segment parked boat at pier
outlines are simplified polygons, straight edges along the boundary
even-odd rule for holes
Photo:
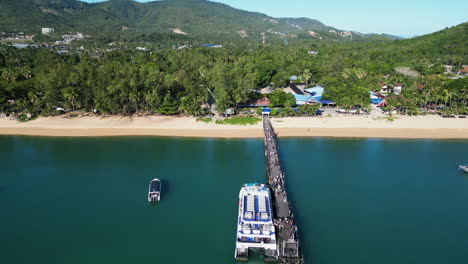
[[[159,179],[156,178],[152,180],[149,185],[148,197],[148,201],[151,202],[156,202],[160,201],[161,183]]]
[[[468,172],[468,166],[463,165],[459,165],[458,168],[466,172]]]
[[[235,257],[237,260],[246,261],[248,260],[249,249],[257,251],[264,255],[264,260],[273,262],[278,259],[278,250],[276,240],[275,228],[273,224],[270,190],[265,184],[251,183],[244,184],[239,193],[239,211],[237,227]]]

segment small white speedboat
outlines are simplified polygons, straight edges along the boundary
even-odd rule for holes
[[[149,185],[148,200],[150,202],[156,202],[160,201],[161,183],[159,179],[156,178],[152,180]]]
[[[468,166],[463,165],[459,165],[458,168],[466,172],[468,172]]]

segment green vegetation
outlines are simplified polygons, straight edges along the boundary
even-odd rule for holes
[[[314,116],[316,115],[318,110],[319,110],[320,106],[319,104],[314,104],[312,105],[302,105],[298,107],[298,114],[304,116]]]
[[[399,118],[396,117],[388,116],[384,116],[386,117],[382,117],[378,119],[382,119],[386,121],[387,122],[392,122],[396,120],[397,119]]]
[[[284,107],[290,107],[295,105],[295,99],[294,95],[290,94],[287,93],[280,89],[277,89],[268,94],[268,98],[271,102],[271,106]]]
[[[197,120],[198,121],[206,123],[209,123],[213,121],[214,120],[210,117],[198,117]]]
[[[281,18],[275,19],[263,14],[235,9],[224,4],[201,0],[176,0],[156,1],[144,3],[128,0],[112,0],[96,3],[89,3],[73,0],[2,0],[2,12],[0,12],[0,28],[5,31],[21,31],[39,34],[41,27],[53,27],[57,32],[80,31],[90,35],[116,40],[120,35],[133,36],[140,36],[155,33],[168,33],[175,29],[179,29],[190,36],[207,39],[261,39],[260,33],[269,30],[287,33],[301,32],[305,35],[308,30],[323,31],[322,37],[337,39],[341,37],[328,33],[328,27],[316,20],[304,18]],[[292,25],[300,25],[300,29]],[[274,34],[269,34],[274,38]]]
[[[207,113],[206,105],[214,105],[219,114],[262,96],[252,90],[268,86],[285,87],[291,75],[301,76],[311,85],[321,84],[326,88],[322,99],[330,99],[343,108],[366,108],[369,104],[369,90],[379,91],[378,82],[391,84],[402,83],[405,87],[400,95],[392,95],[387,100],[387,109],[396,109],[399,113],[413,115],[431,111],[443,111],[447,114],[468,114],[468,78],[454,80],[441,73],[444,64],[449,64],[459,68],[468,61],[466,32],[468,28],[468,22],[455,27],[415,39],[386,42],[354,42],[344,43],[311,41],[300,37],[286,46],[281,43],[264,46],[250,43],[232,43],[220,49],[197,47],[186,48],[180,50],[155,43],[146,51],[139,51],[122,44],[111,46],[90,42],[88,48],[80,53],[58,54],[55,49],[37,48],[18,49],[0,45],[0,112],[37,116],[57,114],[56,108],[64,108],[68,111],[78,110],[108,114],[130,115],[136,113],[203,116]],[[285,108],[272,110],[271,116],[315,115],[312,106],[299,107],[297,112],[291,109],[294,104],[294,97],[277,88],[268,96],[272,106]],[[307,50],[317,50],[319,55],[308,55]],[[402,69],[408,69],[419,74],[409,74]]]
[[[227,118],[223,120],[218,120],[217,119],[216,124],[235,125],[252,125],[256,124],[262,120],[261,118],[253,117],[234,117],[230,118]]]
[[[27,115],[21,115],[17,117],[17,120],[20,122],[25,122],[29,121],[29,118],[28,120]]]

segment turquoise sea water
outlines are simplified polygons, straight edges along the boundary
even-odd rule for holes
[[[0,263],[171,263],[233,263],[238,192],[242,184],[248,182],[266,182],[262,139],[195,139],[143,137],[83,138],[63,138],[0,136]],[[456,164],[468,163],[468,140],[331,139],[323,138],[279,139],[281,162],[286,172],[287,186],[300,227],[301,241],[306,263],[322,264],[363,263],[468,263],[468,175],[456,170]],[[162,179],[163,195],[160,205],[150,207],[146,200],[148,182],[155,177]]]

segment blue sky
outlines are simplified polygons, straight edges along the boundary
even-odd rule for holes
[[[221,2],[240,9],[259,12],[275,17],[306,17],[316,19],[328,25],[341,29],[357,31],[364,33],[386,33],[400,36],[409,37],[430,33],[468,21],[468,1],[458,0],[364,0],[286,0],[218,0],[214,2]],[[96,2],[100,0],[84,0],[88,2]],[[148,2],[142,0],[138,2]]]

